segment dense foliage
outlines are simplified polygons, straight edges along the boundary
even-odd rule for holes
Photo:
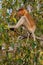
[[[9,25],[14,25],[18,22],[19,18],[19,16],[18,18],[16,14],[15,16],[15,14],[19,8],[24,7],[29,11],[31,16],[32,16],[35,21],[36,25],[37,29],[36,27],[35,35],[40,37],[43,38],[43,0],[0,0],[0,65],[43,65],[43,41],[41,40],[36,40],[36,41],[35,43],[31,37],[30,36],[30,40],[28,37],[25,39],[19,39],[19,37],[22,33],[22,35],[26,34],[26,31],[21,28],[23,27],[21,27],[15,32],[9,29],[8,26]],[[20,33],[20,34],[19,36],[16,32]]]

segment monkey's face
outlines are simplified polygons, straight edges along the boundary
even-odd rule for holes
[[[24,9],[20,9],[18,12],[18,16],[23,16],[25,13]]]

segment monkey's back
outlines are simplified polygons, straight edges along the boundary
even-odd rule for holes
[[[26,16],[27,20],[28,20],[27,23],[25,22],[24,25],[26,23],[26,25],[25,26],[29,29],[27,30],[34,31],[35,31],[36,27],[36,26],[35,22],[29,13],[27,13],[23,16]]]

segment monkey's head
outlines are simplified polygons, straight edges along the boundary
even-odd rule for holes
[[[18,10],[18,16],[23,16],[26,12],[27,14],[27,10],[23,8],[22,8]]]

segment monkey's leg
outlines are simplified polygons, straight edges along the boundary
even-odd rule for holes
[[[28,43],[30,34],[31,33],[27,32],[28,36],[27,35],[26,45]]]
[[[32,31],[32,35],[35,42],[36,40],[35,35]]]

